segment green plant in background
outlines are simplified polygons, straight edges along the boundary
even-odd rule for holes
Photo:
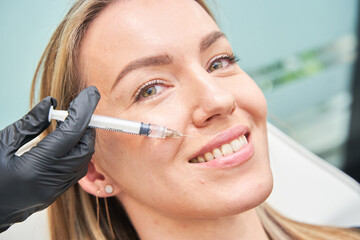
[[[301,80],[321,72],[336,65],[346,63],[348,64],[353,62],[356,56],[357,39],[353,34],[348,36],[344,36],[329,44],[324,46],[312,49],[293,55],[257,69],[248,71],[249,75],[253,77],[260,87],[265,93],[289,83]]]

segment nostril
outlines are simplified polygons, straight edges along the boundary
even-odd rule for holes
[[[230,114],[234,113],[237,107],[237,104],[235,100],[234,103],[234,104],[232,109],[230,113]]]
[[[217,114],[213,115],[210,117],[206,119],[206,122],[210,121],[215,118],[219,116],[220,116],[220,114]]]

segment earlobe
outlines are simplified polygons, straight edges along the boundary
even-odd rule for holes
[[[111,183],[111,181],[107,180],[107,177],[102,174],[96,167],[92,160],[91,162],[88,163],[88,171],[86,175],[78,182],[83,189],[85,191],[95,196],[97,195],[100,197],[110,197],[115,195],[120,192],[118,188],[117,190]]]
[[[112,194],[114,190],[113,191],[113,186],[111,184],[107,184],[105,187],[105,192],[109,194]]]

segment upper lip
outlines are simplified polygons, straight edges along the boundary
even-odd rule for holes
[[[231,141],[245,134],[249,134],[249,128],[243,125],[237,125],[235,126],[230,128],[224,131],[219,133],[210,141],[206,144],[197,152],[189,159],[197,158],[195,157],[201,156],[208,152],[212,152],[213,149],[218,148],[222,145]]]

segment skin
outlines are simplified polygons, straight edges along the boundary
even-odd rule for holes
[[[102,96],[95,113],[103,115],[161,125],[195,137],[162,140],[101,130],[97,130],[95,152],[87,175],[79,182],[84,190],[94,195],[99,191],[99,197],[116,196],[124,205],[134,226],[142,239],[267,239],[254,209],[266,199],[272,190],[272,177],[269,164],[266,127],[266,102],[262,93],[251,78],[235,63],[231,63],[228,59],[221,59],[216,63],[219,68],[209,72],[212,58],[232,52],[231,46],[224,35],[218,38],[204,49],[200,50],[199,45],[204,38],[220,30],[214,21],[194,0],[158,0],[156,1],[121,1],[106,8],[90,25],[83,40],[80,51],[80,71],[87,85],[96,85]],[[188,162],[191,157],[219,133],[239,124],[249,127],[255,151],[250,160],[236,167],[220,169],[204,169]],[[127,73],[114,85],[121,71],[134,60],[157,55],[170,56],[171,63],[139,68]],[[162,80],[156,85],[155,94],[145,98],[134,100],[134,95],[139,87],[153,80]],[[111,184],[114,188],[114,192],[110,194],[104,193],[105,184]]]

